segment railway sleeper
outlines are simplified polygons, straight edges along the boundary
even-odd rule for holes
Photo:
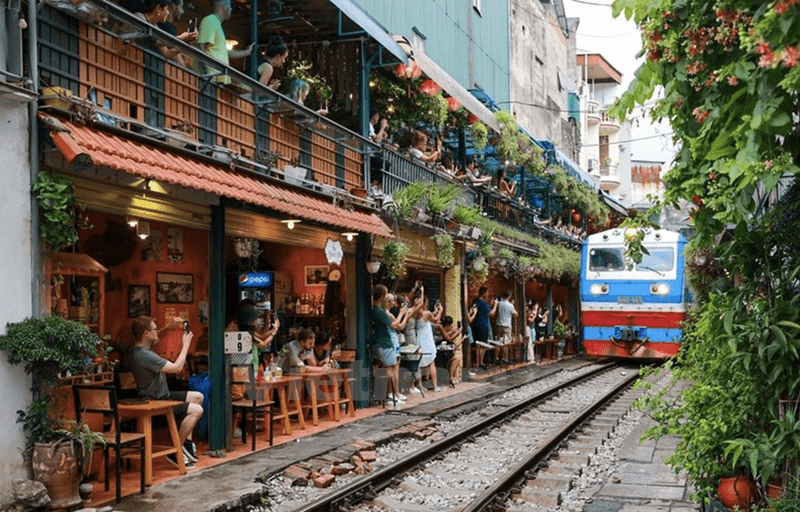
[[[589,454],[572,452],[573,453],[560,452],[556,454],[553,460],[558,463],[571,464],[588,465],[590,457]]]
[[[585,444],[589,444],[600,445],[603,441],[609,437],[607,433],[599,433],[593,434],[581,433],[568,441],[578,443]]]
[[[579,464],[551,461],[546,468],[541,470],[541,474],[554,475],[559,475],[572,477],[575,476],[580,475],[582,469]]]
[[[598,417],[594,417],[591,421],[593,427],[605,427],[610,426],[613,430],[619,423],[620,419],[619,417],[603,416]]]
[[[591,443],[577,442],[571,441],[565,446],[565,450],[577,452],[582,454],[593,455],[597,453],[598,447],[598,443]]]
[[[427,505],[419,505],[411,503],[403,502],[388,496],[383,495],[371,501],[371,505],[377,508],[388,510],[392,510],[408,512],[430,512],[431,508]]]
[[[574,476],[560,475],[539,474],[533,478],[526,480],[525,484],[527,487],[541,489],[547,489],[566,492],[571,489]]]
[[[462,489],[451,486],[433,487],[421,484],[417,482],[405,479],[397,488],[401,490],[423,495],[434,496],[440,496],[444,495],[455,496],[470,496],[474,495],[476,491],[473,489]]]
[[[585,435],[597,438],[605,439],[609,438],[614,429],[611,427],[603,427],[592,424],[592,425],[586,428],[582,429],[582,434]]]
[[[560,505],[562,500],[562,491],[537,488],[538,489],[526,488],[522,490],[519,496],[522,499],[527,503],[543,507],[555,507]]]

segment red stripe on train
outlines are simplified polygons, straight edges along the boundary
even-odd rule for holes
[[[676,343],[653,343],[647,342],[642,346],[633,351],[639,344],[632,344],[630,348],[620,346],[616,345],[609,340],[584,340],[583,343],[584,350],[587,355],[593,356],[614,357],[623,358],[660,359],[673,357],[677,355],[680,345]],[[629,350],[633,350],[632,354]]]
[[[606,326],[610,327],[624,325],[643,326],[657,328],[681,328],[687,314],[680,312],[633,312],[611,311],[582,311],[581,316],[581,322],[583,326],[601,327]]]

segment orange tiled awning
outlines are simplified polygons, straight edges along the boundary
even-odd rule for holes
[[[51,138],[70,163],[78,156],[83,164],[90,163],[124,171],[128,173],[218,195],[269,208],[292,217],[319,222],[351,231],[355,231],[393,238],[392,230],[375,214],[344,209],[317,197],[274,184],[265,182],[239,172],[159,149],[81,124],[53,118],[45,114],[39,116],[51,129]],[[60,123],[66,130],[52,129]]]

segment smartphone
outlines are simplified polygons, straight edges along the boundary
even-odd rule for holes
[[[190,32],[194,32],[195,30],[197,19],[198,18],[193,18],[189,20],[188,31]]]
[[[187,335],[190,331],[189,321],[188,323],[188,321],[184,321],[183,326],[185,335],[186,333]]]

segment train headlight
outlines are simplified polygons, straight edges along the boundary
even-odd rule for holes
[[[609,290],[609,288],[607,284],[592,284],[590,287],[590,291],[592,295],[600,295],[607,294]]]
[[[664,296],[669,294],[670,290],[670,286],[665,283],[654,283],[650,285],[650,293],[654,295],[659,295]]]

